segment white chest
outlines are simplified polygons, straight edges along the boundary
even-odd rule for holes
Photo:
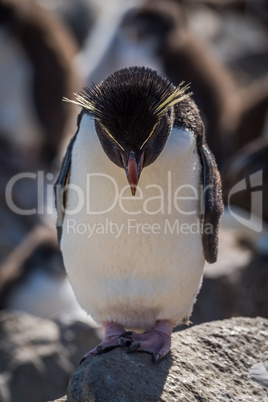
[[[110,319],[121,322],[125,326],[137,326],[143,328],[153,325],[155,320],[163,318],[171,318],[177,323],[190,312],[200,285],[204,264],[198,218],[199,198],[200,165],[196,150],[194,136],[190,132],[174,129],[163,151],[156,161],[142,171],[136,196],[132,197],[124,170],[114,165],[105,154],[101,147],[96,135],[93,121],[87,116],[83,116],[79,133],[73,148],[70,184],[61,246],[67,271],[72,285],[80,303],[95,319],[101,321]]]

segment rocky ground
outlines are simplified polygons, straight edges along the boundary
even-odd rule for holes
[[[54,321],[35,317],[24,313],[3,311],[0,317],[0,401],[5,402],[42,402],[56,400],[67,400],[71,402],[104,401],[217,401],[237,401],[254,402],[266,400],[267,392],[261,385],[250,377],[260,365],[263,355],[267,350],[268,328],[268,318],[244,318],[240,317],[200,324],[176,333],[172,334],[172,346],[170,354],[157,364],[153,363],[151,355],[143,353],[127,354],[127,348],[118,348],[106,354],[91,358],[79,365],[80,357],[98,343],[100,338],[99,331],[91,327],[85,322],[67,317]],[[267,384],[262,372],[262,384]],[[61,397],[67,390],[67,397]],[[249,370],[253,365],[254,371]]]
[[[65,392],[70,375],[77,366],[81,358],[87,351],[98,343],[100,336],[97,330],[89,326],[86,322],[66,316],[54,321],[37,317],[25,313],[3,310],[0,314],[0,402],[41,402],[59,397]]]
[[[118,348],[106,354],[89,359],[77,368],[71,377],[67,391],[67,401],[72,402],[103,401],[176,401],[240,401],[251,402],[264,401],[267,396],[266,390],[249,378],[249,368],[259,360],[267,348],[268,330],[268,320],[261,318],[231,318],[233,319],[212,322],[199,325],[178,333],[173,334],[172,347],[171,353],[158,363],[153,363],[151,355],[143,353],[135,353],[127,354],[126,348]]]

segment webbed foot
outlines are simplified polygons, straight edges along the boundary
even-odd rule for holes
[[[80,362],[80,364],[92,356],[99,355],[100,355],[109,351],[117,347],[124,346],[125,346],[125,344],[122,340],[121,336],[122,334],[125,330],[122,326],[114,322],[105,322],[103,323],[104,331],[104,338],[102,342],[93,349],[83,356],[83,357]]]
[[[171,321],[167,320],[160,320],[152,330],[147,331],[143,333],[139,333],[127,331],[120,336],[123,341],[125,346],[129,346],[128,353],[136,352],[144,352],[152,354],[153,358],[155,362],[159,361],[162,358],[169,352],[171,345],[171,336],[173,325]]]

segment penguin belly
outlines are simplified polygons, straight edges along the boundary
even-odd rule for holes
[[[95,131],[94,123],[88,115],[84,115],[81,121],[79,130],[72,153],[71,169],[61,245],[65,266],[71,283],[79,303],[97,322],[112,321],[119,323],[126,328],[146,330],[152,328],[157,320],[168,319],[177,325],[189,317],[202,281],[204,262],[203,250],[198,218],[199,214],[200,161],[197,153],[194,135],[190,131],[174,128],[163,151],[154,163],[143,169],[135,197],[131,195],[124,170],[111,163],[102,149]]]

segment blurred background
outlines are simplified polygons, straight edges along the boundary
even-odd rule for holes
[[[67,144],[76,130],[76,120],[79,108],[61,101],[63,96],[72,98],[72,93],[93,82],[97,83],[119,68],[136,65],[143,65],[159,70],[176,85],[182,81],[191,82],[191,87],[205,123],[208,143],[215,155],[222,176],[225,207],[220,234],[219,255],[217,263],[206,267],[204,281],[192,318],[193,324],[236,316],[260,316],[268,318],[268,0],[110,0],[0,0],[0,218],[0,400],[4,402],[15,401],[37,402],[50,400],[64,394],[70,376],[83,354],[96,345],[102,333],[78,305],[67,280],[56,237],[53,188]]]

